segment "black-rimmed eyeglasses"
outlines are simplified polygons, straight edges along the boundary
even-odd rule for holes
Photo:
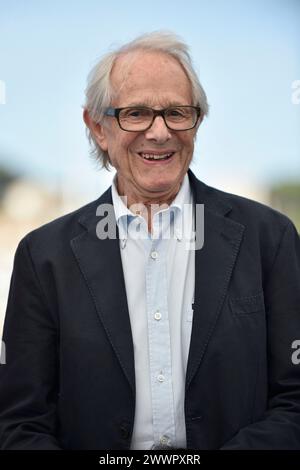
[[[146,107],[134,107],[114,108],[110,107],[106,108],[104,115],[116,118],[121,129],[125,131],[134,132],[142,132],[148,130],[152,125],[156,117],[160,116],[163,118],[166,125],[170,130],[179,131],[183,131],[193,129],[196,125],[201,114],[201,110],[200,107],[194,106],[175,106],[164,109],[158,110]]]

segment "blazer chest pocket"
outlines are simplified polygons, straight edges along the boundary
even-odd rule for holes
[[[246,315],[256,313],[262,311],[262,313],[265,309],[263,292],[258,293],[258,294],[251,296],[234,298],[230,298],[229,301],[230,307],[232,312],[237,315]]]

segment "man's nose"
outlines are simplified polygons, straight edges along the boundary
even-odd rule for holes
[[[168,129],[162,116],[156,116],[153,121],[152,125],[145,133],[145,137],[150,140],[154,140],[158,142],[162,143],[170,139],[171,138],[171,134],[169,129]]]

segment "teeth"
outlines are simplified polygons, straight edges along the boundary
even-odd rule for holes
[[[148,154],[141,153],[142,157],[149,160],[159,160],[163,159],[172,155],[172,153],[167,153],[162,155]]]

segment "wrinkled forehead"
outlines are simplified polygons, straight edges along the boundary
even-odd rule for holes
[[[190,80],[182,66],[176,58],[166,53],[155,51],[136,50],[126,53],[118,57],[113,67],[111,74],[111,82],[114,98],[121,97],[124,99],[124,95],[131,97],[140,93],[147,94],[148,91],[149,96],[159,94],[178,94],[191,97],[192,92]]]

